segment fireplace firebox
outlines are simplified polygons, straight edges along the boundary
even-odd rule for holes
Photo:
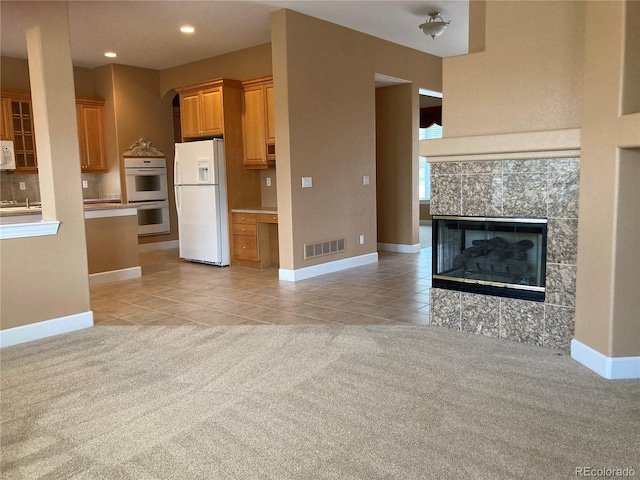
[[[475,293],[543,302],[545,298],[545,291],[547,220],[543,218],[433,216],[433,287]]]

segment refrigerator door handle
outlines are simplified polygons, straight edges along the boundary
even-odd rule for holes
[[[175,194],[176,210],[179,211],[180,209],[180,202],[181,190],[178,188],[176,188],[175,190],[176,196]]]
[[[176,184],[176,185],[181,183],[179,179],[180,175],[179,165],[179,161],[176,157],[174,164],[174,184]]]

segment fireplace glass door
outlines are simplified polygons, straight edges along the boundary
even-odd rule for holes
[[[546,253],[547,219],[535,218],[433,216],[433,287],[444,288],[469,292],[539,301],[544,301]]]

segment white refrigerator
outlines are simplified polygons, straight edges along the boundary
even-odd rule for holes
[[[190,261],[222,266],[229,265],[230,256],[229,245],[227,198],[223,139],[208,140],[182,143],[176,143],[175,148],[174,173],[174,183],[179,235],[179,257]]]

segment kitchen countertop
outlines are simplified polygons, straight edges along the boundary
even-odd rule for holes
[[[6,207],[0,207],[0,217],[14,217],[37,216],[41,216],[42,212],[41,206],[36,204],[27,208],[23,205],[13,205]],[[115,202],[104,201],[101,203],[95,203],[91,202],[83,204],[85,212],[94,211],[98,211],[115,210],[131,208],[138,208],[134,205]]]
[[[270,214],[277,215],[277,207],[256,207],[254,208],[232,209],[231,210],[232,213],[237,213],[258,214]]]
[[[137,205],[132,204],[128,204],[107,202],[101,203],[85,203],[84,207],[85,211],[104,210],[113,209],[136,208],[137,210]]]

